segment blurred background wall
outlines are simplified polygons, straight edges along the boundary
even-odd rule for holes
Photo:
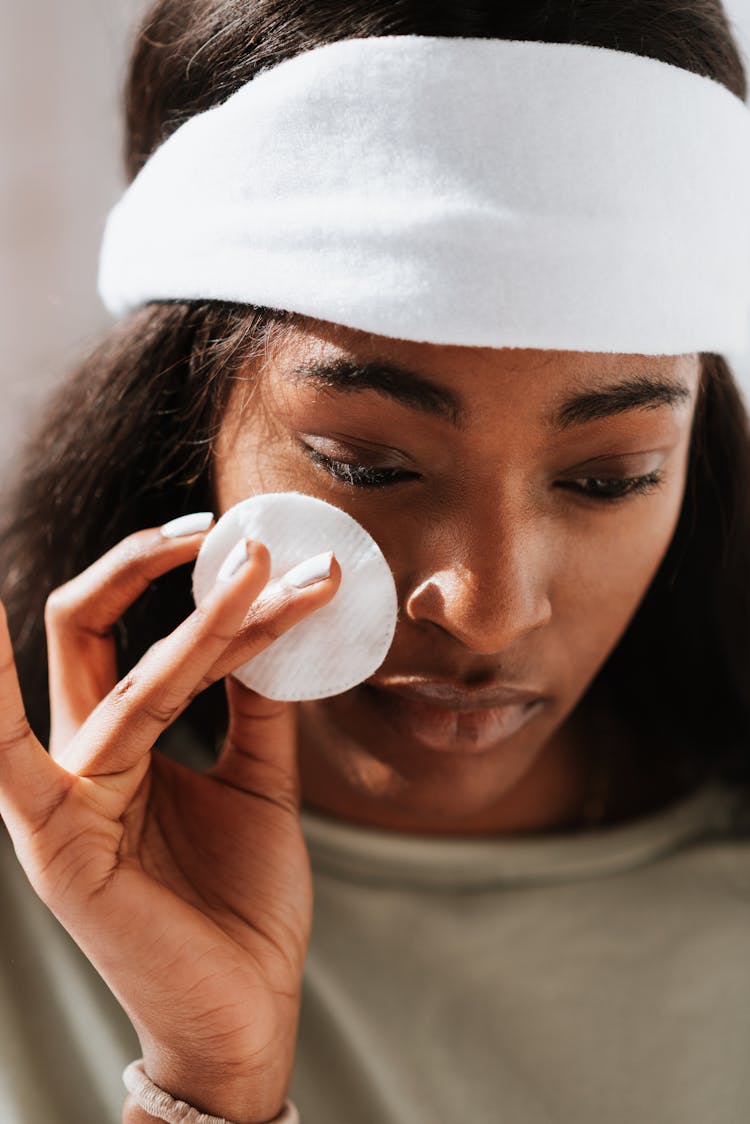
[[[48,386],[62,375],[111,321],[98,302],[95,285],[99,242],[106,213],[122,189],[119,99],[129,41],[146,0],[0,0],[0,323],[0,470],[7,465]],[[726,0],[725,7],[733,22],[750,70],[750,0]],[[750,383],[750,355],[727,355]]]
[[[119,99],[129,41],[144,0],[0,0],[0,465],[6,465],[47,387],[64,373],[111,319],[98,302],[95,287],[98,247],[104,217],[122,189]]]

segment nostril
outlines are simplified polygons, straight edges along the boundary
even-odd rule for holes
[[[476,654],[494,655],[503,651],[529,633],[547,625],[551,618],[551,604],[546,593],[537,596],[527,583],[507,583],[490,591],[473,574],[468,581],[465,574],[445,571],[431,576],[413,589],[404,600],[404,615],[415,624],[428,624],[436,626]]]
[[[444,598],[440,589],[431,581],[425,581],[408,595],[404,602],[404,612],[408,618],[415,621],[422,620],[431,620],[444,612]]]

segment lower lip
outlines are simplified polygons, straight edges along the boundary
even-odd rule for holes
[[[466,711],[451,710],[425,702],[409,699],[389,690],[366,685],[364,689],[369,694],[379,713],[400,737],[407,738],[428,749],[461,754],[482,753],[513,736],[540,711],[545,702],[542,698],[528,703]]]

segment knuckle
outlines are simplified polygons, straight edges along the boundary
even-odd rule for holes
[[[146,588],[155,580],[154,565],[154,560],[152,556],[141,553],[130,561],[127,567],[127,572],[128,576],[134,578],[138,584]]]
[[[243,624],[238,635],[239,640],[264,645],[269,644],[281,637],[285,631],[283,620],[283,614],[288,605],[288,600],[276,601],[272,606],[265,606],[261,609],[252,612]]]
[[[224,648],[228,647],[237,637],[237,632],[227,632],[215,627],[210,630],[208,637],[208,641]]]
[[[120,680],[112,690],[111,698],[115,706],[127,709],[132,709],[133,713],[159,725],[168,725],[180,714],[181,706],[165,701],[152,689],[147,695],[144,690],[145,676],[137,665]]]
[[[167,726],[171,724],[181,711],[182,706],[172,704],[156,699],[146,701],[141,705],[140,710],[141,714],[149,720],[160,726]]]
[[[256,635],[264,642],[272,642],[283,635],[299,617],[299,611],[295,602],[294,594],[285,590],[281,597],[275,600],[269,611],[258,615],[255,630]]]
[[[153,568],[154,562],[153,557],[143,553],[143,551],[129,550],[121,554],[116,554],[111,560],[111,569],[106,576],[107,583],[116,586],[125,585],[129,587],[146,589],[154,581],[155,575]]]
[[[215,682],[216,682],[216,677],[211,675],[211,673],[208,673],[202,677],[200,681],[189,693],[185,701],[185,705],[186,707],[192,703],[198,696]]]
[[[44,609],[44,619],[46,624],[54,623],[70,613],[70,591],[67,585],[59,586],[49,594],[46,599]]]
[[[186,620],[190,620],[199,630],[206,626],[211,619],[211,614],[208,609],[205,602],[202,602],[193,609],[191,616]]]
[[[151,644],[143,659],[149,663],[153,663],[158,666],[166,647],[166,638],[162,637]]]
[[[220,622],[216,620],[215,607],[201,603],[195,609],[189,619],[190,623],[191,635],[195,637],[199,636],[205,640],[216,642],[224,646],[228,645],[237,636],[237,630],[224,631],[221,627]]]
[[[85,570],[50,592],[46,599],[44,609],[44,621],[47,626],[58,626],[69,623],[82,614],[88,604],[94,604],[100,595],[102,587],[127,577],[132,577],[145,587],[153,581],[151,548],[154,542],[153,532],[149,530],[139,530],[127,536],[97,559]]]
[[[153,567],[159,552],[159,547],[163,547],[168,540],[152,529],[147,529],[134,532],[119,542],[113,550],[113,554],[117,567],[144,579],[150,581],[154,579]]]
[[[152,581],[154,576],[150,569],[153,564],[153,556],[149,549],[150,544],[148,532],[138,531],[121,540],[93,564],[98,578],[97,584],[116,584],[124,580],[136,580],[139,584],[147,585]]]
[[[153,678],[164,670],[163,653],[167,645],[167,638],[163,637],[152,644],[138,662],[128,670],[112,690],[111,694],[115,701],[122,701],[130,704],[139,696],[146,696],[147,686],[150,690],[154,689]]]
[[[141,677],[139,672],[134,668],[129,671],[115,686],[112,690],[111,697],[116,704],[124,703],[129,704],[133,701],[133,698],[139,694],[141,683]]]
[[[258,621],[254,624],[252,632],[253,640],[264,645],[269,644],[280,638],[284,631],[280,622],[274,619],[263,619]]]
[[[152,532],[145,530],[138,530],[128,535],[117,543],[112,549],[111,556],[115,558],[118,564],[126,566],[131,563],[136,563],[141,560],[151,544]]]
[[[97,625],[94,621],[86,624],[87,610],[94,607],[97,590],[86,591],[78,579],[73,579],[68,583],[59,587],[47,596],[44,611],[44,622],[47,630],[64,630],[89,634],[99,637],[112,636],[112,628]]]

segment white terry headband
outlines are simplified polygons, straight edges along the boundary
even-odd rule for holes
[[[447,344],[660,354],[736,350],[750,347],[750,110],[720,83],[657,60],[606,48],[526,41],[408,35],[349,39],[307,51],[262,72],[222,104],[187,121],[154,153],[108,217],[100,261],[100,294],[117,316],[149,300],[216,299],[285,309],[391,337]]]

